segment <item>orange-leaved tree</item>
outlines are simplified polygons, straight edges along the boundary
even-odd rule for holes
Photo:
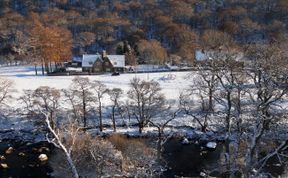
[[[42,74],[44,74],[44,65],[47,73],[52,71],[51,67],[51,63],[54,62],[56,67],[60,63],[67,60],[71,58],[72,54],[72,36],[69,30],[60,27],[50,26],[46,26],[41,22],[39,17],[35,14],[30,14],[33,19],[31,34],[31,39],[30,41],[33,48],[33,53],[35,64],[42,64]]]

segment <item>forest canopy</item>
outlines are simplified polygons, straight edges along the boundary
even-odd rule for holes
[[[268,43],[283,40],[287,32],[288,0],[275,0],[271,1],[253,0],[236,1],[232,0],[213,0],[209,1],[197,0],[93,0],[1,0],[0,5],[0,63],[19,61],[32,62],[49,59],[55,62],[70,60],[72,56],[79,56],[86,53],[94,54],[105,50],[109,53],[119,53],[119,44],[126,43],[130,48],[129,55],[137,58],[138,62],[160,64],[170,60],[176,56],[183,62],[193,63],[195,59],[195,49],[206,47],[212,41],[206,38],[212,30],[216,34],[221,34],[239,46],[252,43]],[[49,56],[35,53],[35,48],[40,48],[46,45]],[[50,41],[44,40],[46,44],[43,44],[43,38],[48,38]],[[148,50],[147,45],[156,46]],[[39,35],[43,37],[41,41]],[[52,45],[52,49],[47,48]],[[159,50],[159,54],[154,53]]]

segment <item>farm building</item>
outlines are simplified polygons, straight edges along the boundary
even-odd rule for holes
[[[113,72],[124,72],[125,66],[125,56],[123,55],[106,55],[106,54],[105,50],[102,55],[98,54],[94,55],[83,55],[82,62],[82,71],[85,72],[94,73]]]

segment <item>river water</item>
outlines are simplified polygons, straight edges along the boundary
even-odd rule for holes
[[[53,178],[48,174],[52,172],[52,169],[49,167],[48,162],[42,162],[37,159],[40,154],[45,154],[49,156],[52,152],[50,151],[53,150],[53,146],[45,142],[34,144],[30,144],[12,141],[9,141],[4,141],[0,142],[0,155],[5,157],[5,159],[0,160],[0,164],[7,164],[10,168],[4,169],[0,167],[0,178]],[[4,152],[10,147],[14,148],[12,152],[8,154]]]
[[[183,145],[180,139],[173,139],[168,141],[164,148],[163,158],[167,161],[168,165],[168,170],[164,172],[164,176],[168,178],[172,178],[176,175],[186,177],[198,177],[200,174],[200,172],[205,172],[205,170],[209,170],[212,168],[217,167],[222,149],[222,144],[218,145],[214,151],[208,151],[203,148],[200,144],[191,144]],[[214,176],[220,175],[216,172],[215,172]]]
[[[7,169],[0,168],[0,178],[52,178],[49,174],[53,171],[49,166],[48,162],[41,162],[38,160],[38,156],[43,153],[48,155],[48,157],[55,153],[53,146],[45,142],[43,142],[36,144],[30,144],[18,142],[6,141],[2,141],[0,144],[0,156],[4,154],[5,159],[0,161],[1,164],[5,163],[10,167]],[[164,149],[163,156],[167,164],[168,168],[164,173],[164,178],[172,178],[176,175],[186,177],[199,177],[200,173],[206,170],[210,170],[217,167],[220,161],[220,157],[222,150],[222,144],[218,144],[216,150],[210,151],[203,150],[203,147],[199,144],[193,144],[183,145],[180,139],[172,139],[167,142]],[[275,166],[276,160],[271,160],[265,168],[275,176],[283,173],[284,169],[282,166]],[[223,177],[217,170],[210,174],[212,176]],[[4,153],[11,145],[14,149],[12,153],[8,154]]]

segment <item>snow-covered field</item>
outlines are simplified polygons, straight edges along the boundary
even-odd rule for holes
[[[159,82],[167,99],[177,99],[180,92],[184,89],[188,88],[191,83],[189,80],[185,79],[188,76],[189,72],[161,72],[159,73],[150,73],[128,74],[122,74],[119,76],[111,76],[111,74],[96,75],[88,76],[80,76],[83,77],[87,77],[91,80],[97,80],[102,82],[109,88],[113,88],[115,87],[123,89],[126,93],[129,89],[129,83],[132,78],[136,77],[145,80],[153,80]],[[35,76],[34,67],[24,66],[17,66],[15,67],[0,67],[0,77],[3,77],[9,79],[14,82],[14,87],[17,91],[17,96],[20,96],[23,90],[31,89],[35,89],[41,86],[46,86],[53,87],[57,89],[63,89],[68,88],[72,82],[72,79],[76,76],[40,76],[42,75]],[[41,74],[40,69],[37,73]]]
[[[125,94],[129,89],[129,81],[135,77],[139,78],[143,80],[153,80],[159,82],[161,86],[163,93],[167,99],[172,100],[177,100],[181,91],[188,88],[192,81],[187,79],[189,72],[160,72],[158,73],[150,73],[122,74],[119,76],[111,76],[111,74],[80,76],[83,77],[88,77],[91,81],[96,80],[103,82],[110,89],[115,87],[123,89]],[[71,85],[72,79],[76,76],[42,76],[40,68],[37,74],[41,74],[37,76],[35,76],[34,66],[15,66],[13,67],[0,67],[0,77],[2,77],[13,81],[14,85],[15,93],[13,93],[14,99],[7,103],[9,105],[16,108],[19,107],[20,102],[17,99],[23,94],[23,90],[33,89],[33,90],[41,86],[46,86],[53,87],[57,89],[67,89]],[[108,97],[106,97],[105,101],[107,106],[109,101]],[[182,122],[178,120],[174,122]]]
[[[111,74],[80,76],[83,77],[88,77],[91,81],[96,80],[103,82],[110,89],[115,87],[123,89],[126,94],[129,89],[129,81],[135,77],[145,80],[152,80],[156,81],[160,83],[162,89],[162,93],[170,100],[177,100],[181,91],[188,88],[192,81],[187,79],[189,72],[160,72],[158,73],[150,73],[128,74],[122,74],[119,76],[111,76]],[[20,101],[17,99],[23,94],[23,90],[27,90],[29,89],[33,90],[41,86],[46,86],[53,87],[57,89],[67,89],[71,85],[72,79],[76,76],[42,76],[40,68],[37,74],[41,75],[35,76],[34,67],[28,66],[15,66],[13,67],[0,67],[0,78],[4,78],[13,81],[14,85],[15,93],[13,93],[13,99],[9,103],[5,103],[15,109],[21,107]],[[29,130],[31,126],[27,121],[20,124],[15,116],[15,122],[10,119],[9,118],[10,122],[3,120],[0,123],[2,131],[10,128],[18,130],[24,129]],[[193,127],[195,123],[191,122],[191,118],[181,117],[171,123],[171,124],[181,126],[191,126]],[[119,132],[127,132],[136,133],[137,128],[131,128],[131,130],[127,129],[123,130],[120,129]],[[107,96],[103,104],[107,106],[109,101]],[[144,132],[150,132],[156,128],[147,128]],[[109,119],[105,119],[103,122],[107,124],[112,121]],[[17,124],[21,128],[15,128]],[[109,132],[109,129],[106,131]]]
[[[183,90],[188,89],[193,82],[193,78],[197,78],[196,74],[191,75],[191,72],[160,72],[158,73],[150,73],[122,74],[119,76],[111,76],[111,74],[80,76],[83,77],[88,77],[91,81],[96,80],[103,82],[110,89],[115,87],[123,89],[126,94],[129,89],[129,81],[135,77],[139,78],[143,80],[153,80],[159,82],[163,93],[167,99],[171,100],[175,100],[177,102],[179,95]],[[40,75],[36,76],[35,75],[34,67],[28,66],[19,66],[15,67],[0,67],[0,77],[5,78],[10,80],[14,83],[14,87],[15,91],[13,94],[13,98],[10,102],[5,104],[9,105],[12,112],[16,109],[21,107],[21,103],[18,98],[23,94],[23,90],[29,89],[33,90],[41,86],[46,86],[53,87],[57,89],[68,89],[71,84],[73,79],[76,76],[44,76]],[[174,126],[180,126],[196,128],[198,126],[197,122],[193,122],[193,118],[183,115],[172,121],[169,125]],[[24,129],[30,129],[31,125],[27,121],[23,121],[22,122],[17,129],[18,125],[14,123],[19,123],[19,120],[15,122],[10,119],[9,124],[7,121],[3,120],[0,121],[0,129],[9,129],[13,128],[17,130]],[[210,122],[211,129],[215,123],[215,125],[219,124],[220,120],[216,119]],[[103,124],[111,124],[111,119],[108,117],[103,120]],[[104,106],[110,105],[108,96],[107,95],[104,102]],[[287,99],[283,104],[283,108],[288,109]],[[120,129],[119,132],[129,132],[129,129],[125,128],[121,128],[125,130]],[[156,129],[154,128],[145,128],[146,131],[149,132]],[[131,128],[130,132],[135,132],[135,128]],[[62,105],[65,105],[65,102],[61,102]],[[106,128],[108,133],[109,131],[110,128]],[[17,116],[12,118],[17,120]],[[41,70],[39,69],[38,73],[40,74]],[[117,121],[122,124],[121,120]],[[175,103],[175,107],[177,107],[177,103]],[[133,123],[132,119],[130,123]]]

